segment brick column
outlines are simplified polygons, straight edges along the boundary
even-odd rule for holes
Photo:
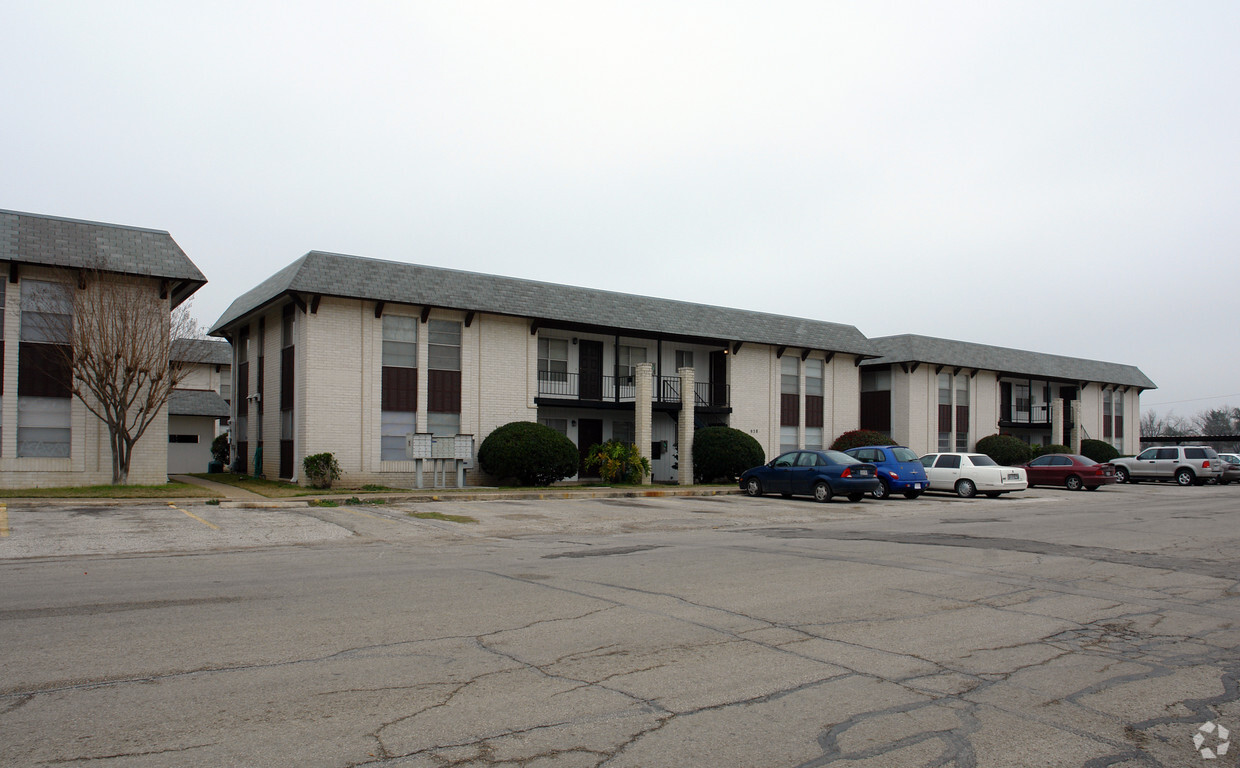
[[[634,438],[640,454],[649,461],[651,460],[652,428],[653,372],[654,365],[648,362],[636,365],[635,390],[635,427]],[[652,482],[650,475],[643,475],[642,484],[648,484]]]
[[[1051,443],[1057,445],[1065,445],[1066,441],[1063,433],[1064,425],[1064,400],[1061,398],[1054,398],[1051,402],[1050,416],[1051,424]]]
[[[694,435],[694,404],[695,400],[694,391],[695,381],[693,368],[680,368],[676,371],[680,379],[681,407],[678,422],[678,484],[683,485],[692,485],[694,481],[692,450]]]

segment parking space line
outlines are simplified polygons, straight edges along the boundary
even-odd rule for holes
[[[9,530],[7,514],[7,505],[0,502],[0,537],[9,537]]]
[[[215,530],[220,530],[219,526],[212,523],[186,510],[180,508],[170,502],[168,504],[171,508],[176,509],[191,518]]]

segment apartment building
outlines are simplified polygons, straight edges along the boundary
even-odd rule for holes
[[[609,438],[635,442],[650,458],[655,482],[686,481],[693,432],[705,425],[724,424],[752,434],[770,456],[788,446],[826,446],[837,433],[859,427],[858,363],[879,353],[854,326],[620,293],[314,251],[293,262],[233,302],[210,331],[232,343],[232,433],[238,470],[297,481],[304,456],[331,451],[349,480],[407,487],[415,482],[416,462],[410,458],[411,435],[473,436],[472,454],[492,430],[511,421],[538,421],[562,432],[582,449]],[[489,482],[472,464],[465,475],[467,485]]]
[[[168,327],[171,311],[198,290],[207,280],[167,232],[10,211],[0,211],[0,269],[7,278],[0,285],[0,486],[11,488],[106,484],[112,481],[112,454],[106,425],[75,396],[65,350],[71,345],[78,314],[92,303],[80,301],[92,277],[106,275],[137,291],[133,295],[154,311],[153,317]],[[161,412],[145,437],[137,443],[130,467],[129,482],[156,485],[167,480],[166,413]]]
[[[1152,381],[1134,366],[909,334],[871,339],[880,356],[861,362],[861,427],[885,432],[919,453],[972,450],[978,440],[993,434],[1010,434],[1034,445],[1063,444],[1078,451],[1083,438],[1107,441],[1125,455],[1139,450],[1140,392],[1156,387]]]

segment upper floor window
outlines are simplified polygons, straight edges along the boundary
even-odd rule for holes
[[[20,339],[24,342],[59,344],[71,344],[72,322],[73,302],[70,287],[64,284],[26,279],[21,282],[22,309]]]
[[[416,317],[384,314],[383,319],[383,355],[382,366],[387,367],[417,368],[417,321]]]
[[[461,346],[462,326],[460,322],[439,320],[431,320],[428,324],[428,332],[429,352],[428,367],[432,370],[444,370],[459,371],[461,367]]]
[[[647,351],[645,347],[627,346],[622,345],[617,348],[618,373],[623,383],[632,384],[636,371],[636,365],[647,362]]]
[[[539,338],[538,343],[538,371],[540,380],[562,382],[567,381],[568,364],[568,340],[560,338]]]

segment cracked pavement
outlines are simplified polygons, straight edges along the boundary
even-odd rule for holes
[[[219,536],[155,505],[125,509],[114,516],[130,535],[112,554],[98,552],[109,514],[89,516],[91,528],[76,532],[51,509],[10,507],[14,537],[59,536],[54,548],[0,541],[0,764],[7,766],[522,766],[532,768],[668,766],[1237,766],[1240,747],[1209,763],[1196,754],[1191,737],[1206,720],[1240,729],[1240,570],[1236,558],[1240,489],[1140,485],[1077,494],[1047,488],[996,500],[936,497],[855,504],[738,497],[442,503],[432,509],[478,518],[476,526],[406,518],[413,507],[265,511],[251,518],[202,506],[193,512],[219,526]],[[278,544],[256,529],[266,524],[282,532]]]

